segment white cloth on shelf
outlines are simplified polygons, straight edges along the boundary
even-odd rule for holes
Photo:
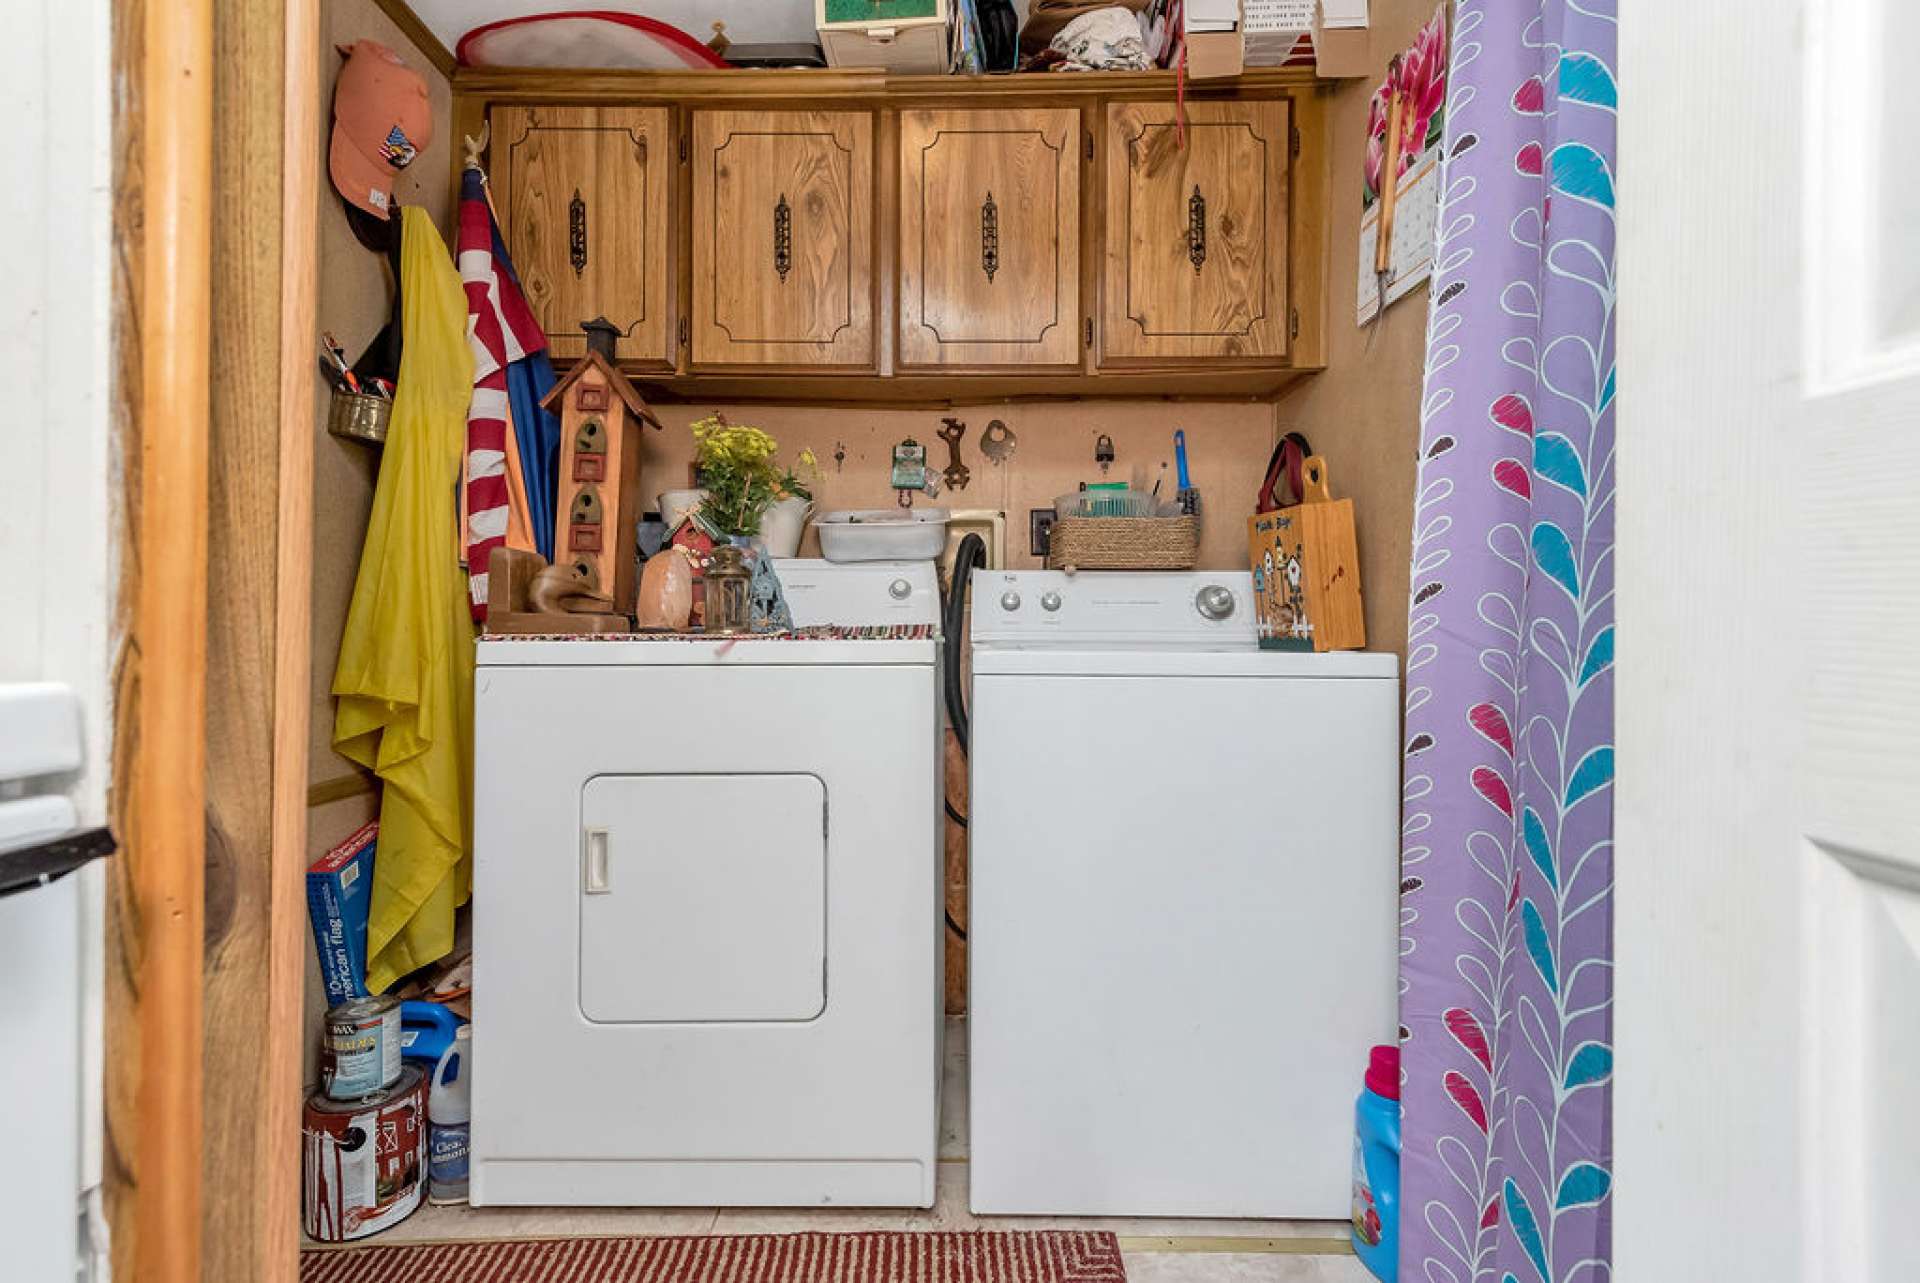
[[[1072,70],[1146,70],[1152,68],[1138,17],[1132,11],[1116,6],[1084,14],[1070,21],[1052,40],[1051,47],[1065,55],[1065,68]]]

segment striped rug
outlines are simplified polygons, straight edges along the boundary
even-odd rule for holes
[[[1109,1232],[1047,1230],[1006,1232],[888,1232],[697,1237],[578,1238],[310,1249],[301,1252],[300,1283],[1126,1283],[1118,1240]]]

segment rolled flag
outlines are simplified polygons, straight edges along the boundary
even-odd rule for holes
[[[525,300],[487,198],[484,173],[471,165],[463,175],[458,227],[458,266],[468,303],[468,337],[475,370],[474,389],[468,412],[465,469],[466,528],[463,537],[473,619],[482,623],[486,616],[488,563],[492,550],[506,541],[513,499],[507,453],[515,449],[525,486],[526,521],[542,555],[551,558],[554,459],[560,424],[523,391],[528,386],[550,386],[553,380],[544,333]]]

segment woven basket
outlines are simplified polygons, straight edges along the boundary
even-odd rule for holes
[[[1052,525],[1046,564],[1053,569],[1116,570],[1182,570],[1195,568],[1199,553],[1199,523],[1194,516],[1144,518],[1061,518]]]

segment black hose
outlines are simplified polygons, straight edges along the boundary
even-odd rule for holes
[[[945,697],[949,721],[962,754],[968,756],[970,745],[970,723],[966,707],[962,678],[961,642],[965,632],[965,615],[969,582],[973,569],[985,566],[986,552],[984,541],[979,535],[968,533],[960,542],[956,550],[943,617]],[[956,821],[964,824],[965,820],[955,815]]]
[[[965,635],[967,595],[972,571],[986,564],[985,542],[979,535],[970,533],[963,537],[956,550],[947,597],[943,605],[942,627],[944,642],[944,689],[949,721],[963,757],[969,756],[970,726],[963,689],[961,643]],[[948,817],[963,828],[968,827],[968,819],[945,797],[943,784],[943,806]],[[946,927],[961,941],[967,941],[968,934],[949,911],[944,914]]]

